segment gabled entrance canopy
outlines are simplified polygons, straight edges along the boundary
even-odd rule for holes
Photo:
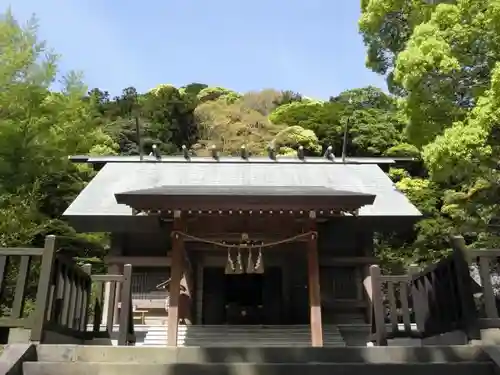
[[[116,193],[115,197],[118,204],[125,204],[137,210],[249,210],[253,209],[276,210],[284,209],[289,210],[323,210],[338,209],[350,211],[357,210],[363,206],[373,204],[376,195],[350,191],[337,190],[325,187],[317,186],[215,186],[167,186]]]

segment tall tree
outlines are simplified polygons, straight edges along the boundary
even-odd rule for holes
[[[48,89],[55,79],[57,58],[37,36],[37,25],[35,18],[22,27],[8,11],[0,19],[0,42],[2,49],[0,56],[0,133],[0,210],[3,216],[14,210],[21,226],[17,232],[13,232],[10,224],[2,220],[0,235],[4,246],[13,243],[33,241],[50,226],[51,221],[59,219],[62,209],[59,205],[47,204],[48,200],[66,202],[83,186],[87,172],[69,165],[68,155],[86,153],[109,153],[113,151],[114,143],[95,121],[93,101],[83,100],[87,89],[81,84],[79,75],[73,72],[65,77],[63,91],[53,93]]]
[[[498,202],[499,184],[498,159],[500,143],[498,120],[500,104],[500,77],[498,31],[500,27],[500,9],[496,0],[467,0],[426,2],[414,0],[406,2],[395,0],[371,0],[363,2],[363,15],[360,21],[360,27],[368,47],[368,58],[373,64],[373,69],[383,74],[391,70],[393,80],[402,90],[401,108],[407,120],[406,134],[409,140],[422,150],[422,156],[429,173],[429,180],[413,180],[409,177],[402,180],[411,197],[415,191],[439,192],[435,201],[434,224],[425,226],[425,221],[420,226],[419,232],[420,244],[428,243],[429,247],[440,245],[432,242],[431,233],[435,235],[437,227],[442,236],[451,231],[461,232],[473,244],[480,246],[495,246],[499,244],[498,221],[500,214]],[[397,14],[405,16],[394,19]],[[437,220],[446,225],[437,225]],[[395,30],[405,30],[401,34]]]

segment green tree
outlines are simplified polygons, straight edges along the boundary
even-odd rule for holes
[[[38,40],[36,20],[32,19],[26,26],[21,26],[8,11],[0,20],[0,42],[2,49],[0,56],[0,83],[2,87],[0,95],[0,204],[1,215],[15,214],[16,220],[1,220],[0,237],[4,245],[18,245],[22,242],[26,245],[42,240],[44,235],[55,227],[50,223],[55,223],[67,203],[82,187],[89,174],[88,168],[78,169],[68,163],[68,154],[112,153],[116,145],[95,120],[95,109],[93,100],[84,100],[86,89],[81,83],[79,74],[72,73],[65,77],[63,91],[53,93],[48,89],[55,79],[57,56],[50,51],[42,41]]]
[[[366,86],[368,87],[346,90],[335,97],[331,97],[329,101],[333,102],[342,103],[347,106],[350,106],[359,110],[362,109],[377,109],[392,112],[396,110],[396,100],[382,91],[381,89],[371,86]]]
[[[389,89],[393,94],[401,94],[405,93],[400,84],[394,80],[394,69],[399,53],[403,51],[416,26],[429,19],[430,15],[436,4],[442,1],[412,0],[361,0],[361,6],[362,14],[359,21],[359,28],[367,49],[367,56],[366,65],[375,72],[386,76]]]
[[[303,147],[305,155],[317,156],[321,153],[322,149],[316,134],[311,130],[303,128],[299,126],[291,126],[284,129],[278,133],[271,143],[279,154],[284,155],[296,155],[298,147]]]
[[[142,96],[140,103],[140,110],[145,118],[149,120],[149,124],[147,130],[149,137],[156,138],[160,141],[160,145],[167,145],[170,143],[179,149],[185,144],[188,148],[198,140],[198,131],[194,117],[194,112],[197,103],[196,99],[192,96],[182,92],[171,85],[159,85]]]
[[[406,134],[408,142],[422,150],[422,157],[429,174],[427,181],[439,195],[440,200],[433,217],[418,224],[418,238],[412,246],[423,248],[425,243],[430,248],[446,251],[447,245],[435,240],[436,236],[443,238],[451,231],[462,233],[474,246],[496,246],[499,242],[498,230],[494,228],[500,216],[498,201],[499,183],[498,160],[500,139],[498,130],[500,69],[496,62],[500,60],[498,37],[500,14],[498,2],[493,0],[477,1],[438,1],[429,4],[416,0],[405,2],[397,0],[372,0],[364,2],[360,27],[368,47],[368,60],[374,70],[384,74],[390,71],[392,80],[401,89],[399,104],[407,121]]]
[[[274,123],[290,126],[299,126],[305,129],[311,130],[316,134],[323,149],[332,146],[335,154],[340,155],[342,151],[345,127],[347,126],[348,135],[347,140],[347,155],[352,156],[379,156],[384,154],[387,150],[400,144],[405,138],[401,132],[405,127],[404,118],[397,112],[394,99],[381,91],[372,87],[344,91],[336,97],[332,97],[329,102],[297,101],[280,106],[269,115],[269,119]]]
[[[196,120],[198,124],[200,133],[200,139],[199,143],[195,148],[198,154],[200,155],[209,153],[209,149],[212,145],[216,146],[218,150],[224,154],[237,154],[243,144],[252,155],[260,155],[266,152],[267,147],[274,137],[284,127],[279,125],[275,125],[269,122],[268,118],[261,113],[253,109],[245,107],[243,101],[238,101],[231,104],[223,100],[208,101],[198,106],[195,111]]]
[[[238,93],[232,90],[221,87],[207,87],[198,92],[197,99],[202,103],[209,101],[221,100],[225,100],[230,104],[236,101],[241,98],[241,94]]]

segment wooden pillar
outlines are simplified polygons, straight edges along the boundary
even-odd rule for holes
[[[370,284],[366,286],[372,290],[369,290],[372,297],[373,309],[373,314],[375,333],[374,331],[376,344],[379,346],[383,345],[383,346],[387,345],[387,335],[385,323],[385,309],[383,303],[383,297],[381,275],[380,267],[377,265],[371,265],[370,268]]]
[[[285,321],[285,324],[290,324],[292,317],[291,310],[292,312],[291,297],[292,290],[291,285],[291,269],[288,262],[284,262],[282,266],[282,282],[283,288],[282,286],[283,294],[283,309]]]
[[[372,288],[371,284],[370,267],[372,265],[365,265],[362,269],[362,282],[363,292],[364,299],[366,303],[365,316],[365,322],[369,324],[372,322],[373,317]]]
[[[362,274],[362,281],[363,295],[365,302],[366,300],[365,318],[366,323],[371,324],[373,317],[373,308],[371,291],[372,291],[370,271],[370,266],[373,264],[365,264],[361,270]],[[361,232],[362,236],[362,252],[363,256],[370,257],[374,257],[374,234],[373,230],[369,229]]]
[[[320,278],[319,271],[318,249],[317,242],[317,234],[311,236],[311,237],[307,244],[308,282],[308,286],[310,310],[311,339],[313,347],[323,347],[323,342],[322,317],[321,312]],[[308,227],[310,231],[316,231],[316,215],[314,211],[309,212],[309,223]]]
[[[190,271],[186,263],[183,269],[183,274],[181,278],[181,286],[184,291],[181,291],[179,304],[180,310],[180,314],[179,319],[182,319],[186,325],[191,325],[193,320],[192,317],[192,298],[193,294],[192,281],[192,276]]]
[[[103,309],[102,324],[112,328],[109,324],[118,324],[119,308],[121,292],[121,283],[106,282],[104,285],[104,300]],[[122,256],[124,244],[123,236],[116,233],[111,233],[111,239],[110,250],[107,256]],[[112,262],[107,264],[107,273],[113,275],[118,275],[123,273],[123,264],[122,264]]]
[[[194,295],[195,305],[196,303],[195,310],[196,315],[195,317],[195,321],[197,325],[201,325],[203,321],[202,319],[203,303],[203,266],[200,262],[196,262],[196,278]]]
[[[112,288],[113,283],[106,283],[109,293],[107,299],[108,297],[108,309],[103,309],[103,319],[105,319],[108,324],[108,319],[112,318],[113,324],[118,324],[119,308],[119,303],[121,302],[120,298],[121,294],[121,283],[116,283],[114,288],[114,292],[111,291],[111,286]],[[118,275],[123,273],[123,264],[112,264],[108,266],[108,274]],[[112,308],[109,304],[111,303],[109,296],[112,295],[114,300]],[[109,309],[113,310],[111,317],[108,313]],[[105,290],[105,299],[106,297],[106,288]]]
[[[183,239],[177,234],[173,234],[172,239],[172,250],[171,277],[169,293],[169,303],[167,324],[167,330],[168,334],[167,341],[167,346],[177,346],[178,330],[180,289],[181,279],[183,274],[184,256],[184,246]],[[174,214],[173,230],[175,231],[183,229],[182,217],[180,211],[175,211]]]
[[[104,284],[104,294],[103,309],[102,324],[107,325],[108,321],[108,312],[110,308],[114,309],[114,305],[112,308],[110,305],[111,284],[111,282],[107,282],[105,283]],[[108,270],[108,273],[109,275],[109,271]],[[109,270],[109,266],[108,269]]]

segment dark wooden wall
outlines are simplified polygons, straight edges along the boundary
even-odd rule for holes
[[[166,230],[161,232],[143,233],[134,233],[132,232],[120,234],[122,250],[120,255],[133,256],[166,256],[171,247],[171,242],[169,230]]]
[[[364,322],[367,306],[362,286],[363,279],[368,273],[367,268],[371,264],[367,259],[373,256],[373,230],[368,226],[352,219],[332,218],[328,222],[318,223],[318,245],[320,261],[320,272],[323,318],[324,323],[341,323]],[[307,281],[307,269],[305,265],[305,243],[295,243],[265,250],[274,258],[281,259],[283,270],[283,286],[284,322],[297,324],[308,324],[309,320]],[[117,233],[113,234],[114,255],[143,257],[148,256],[157,257],[166,256],[170,248],[170,232],[169,223],[165,223],[161,231],[146,233]],[[278,225],[266,225],[262,219],[254,221],[250,227],[244,229],[233,223],[230,230],[235,233],[239,227],[241,232],[252,228],[260,233],[264,230],[278,238],[286,238],[291,234],[289,225],[284,235],[280,229],[281,225],[290,224],[289,220]],[[208,247],[195,243],[186,244],[195,271],[201,252],[209,251],[213,254],[226,253],[222,250],[216,251],[212,245]],[[206,232],[222,233],[221,223],[214,223],[206,220]],[[200,294],[201,278],[195,272],[195,291]],[[138,274],[137,280],[148,271],[134,268],[134,272]],[[194,230],[200,230],[200,224],[192,222],[190,227]],[[293,231],[300,231],[300,224],[294,224]],[[195,310],[203,307],[199,304],[193,304]],[[135,294],[141,292],[134,289]]]
[[[319,240],[318,248],[320,260],[320,277],[322,301],[322,315],[324,324],[357,323],[365,323],[368,304],[365,297],[362,284],[364,278],[368,273],[368,267],[373,256],[373,229],[366,225],[361,225],[355,220],[342,220],[342,218],[334,218],[318,226]],[[367,258],[364,262],[362,258]]]

